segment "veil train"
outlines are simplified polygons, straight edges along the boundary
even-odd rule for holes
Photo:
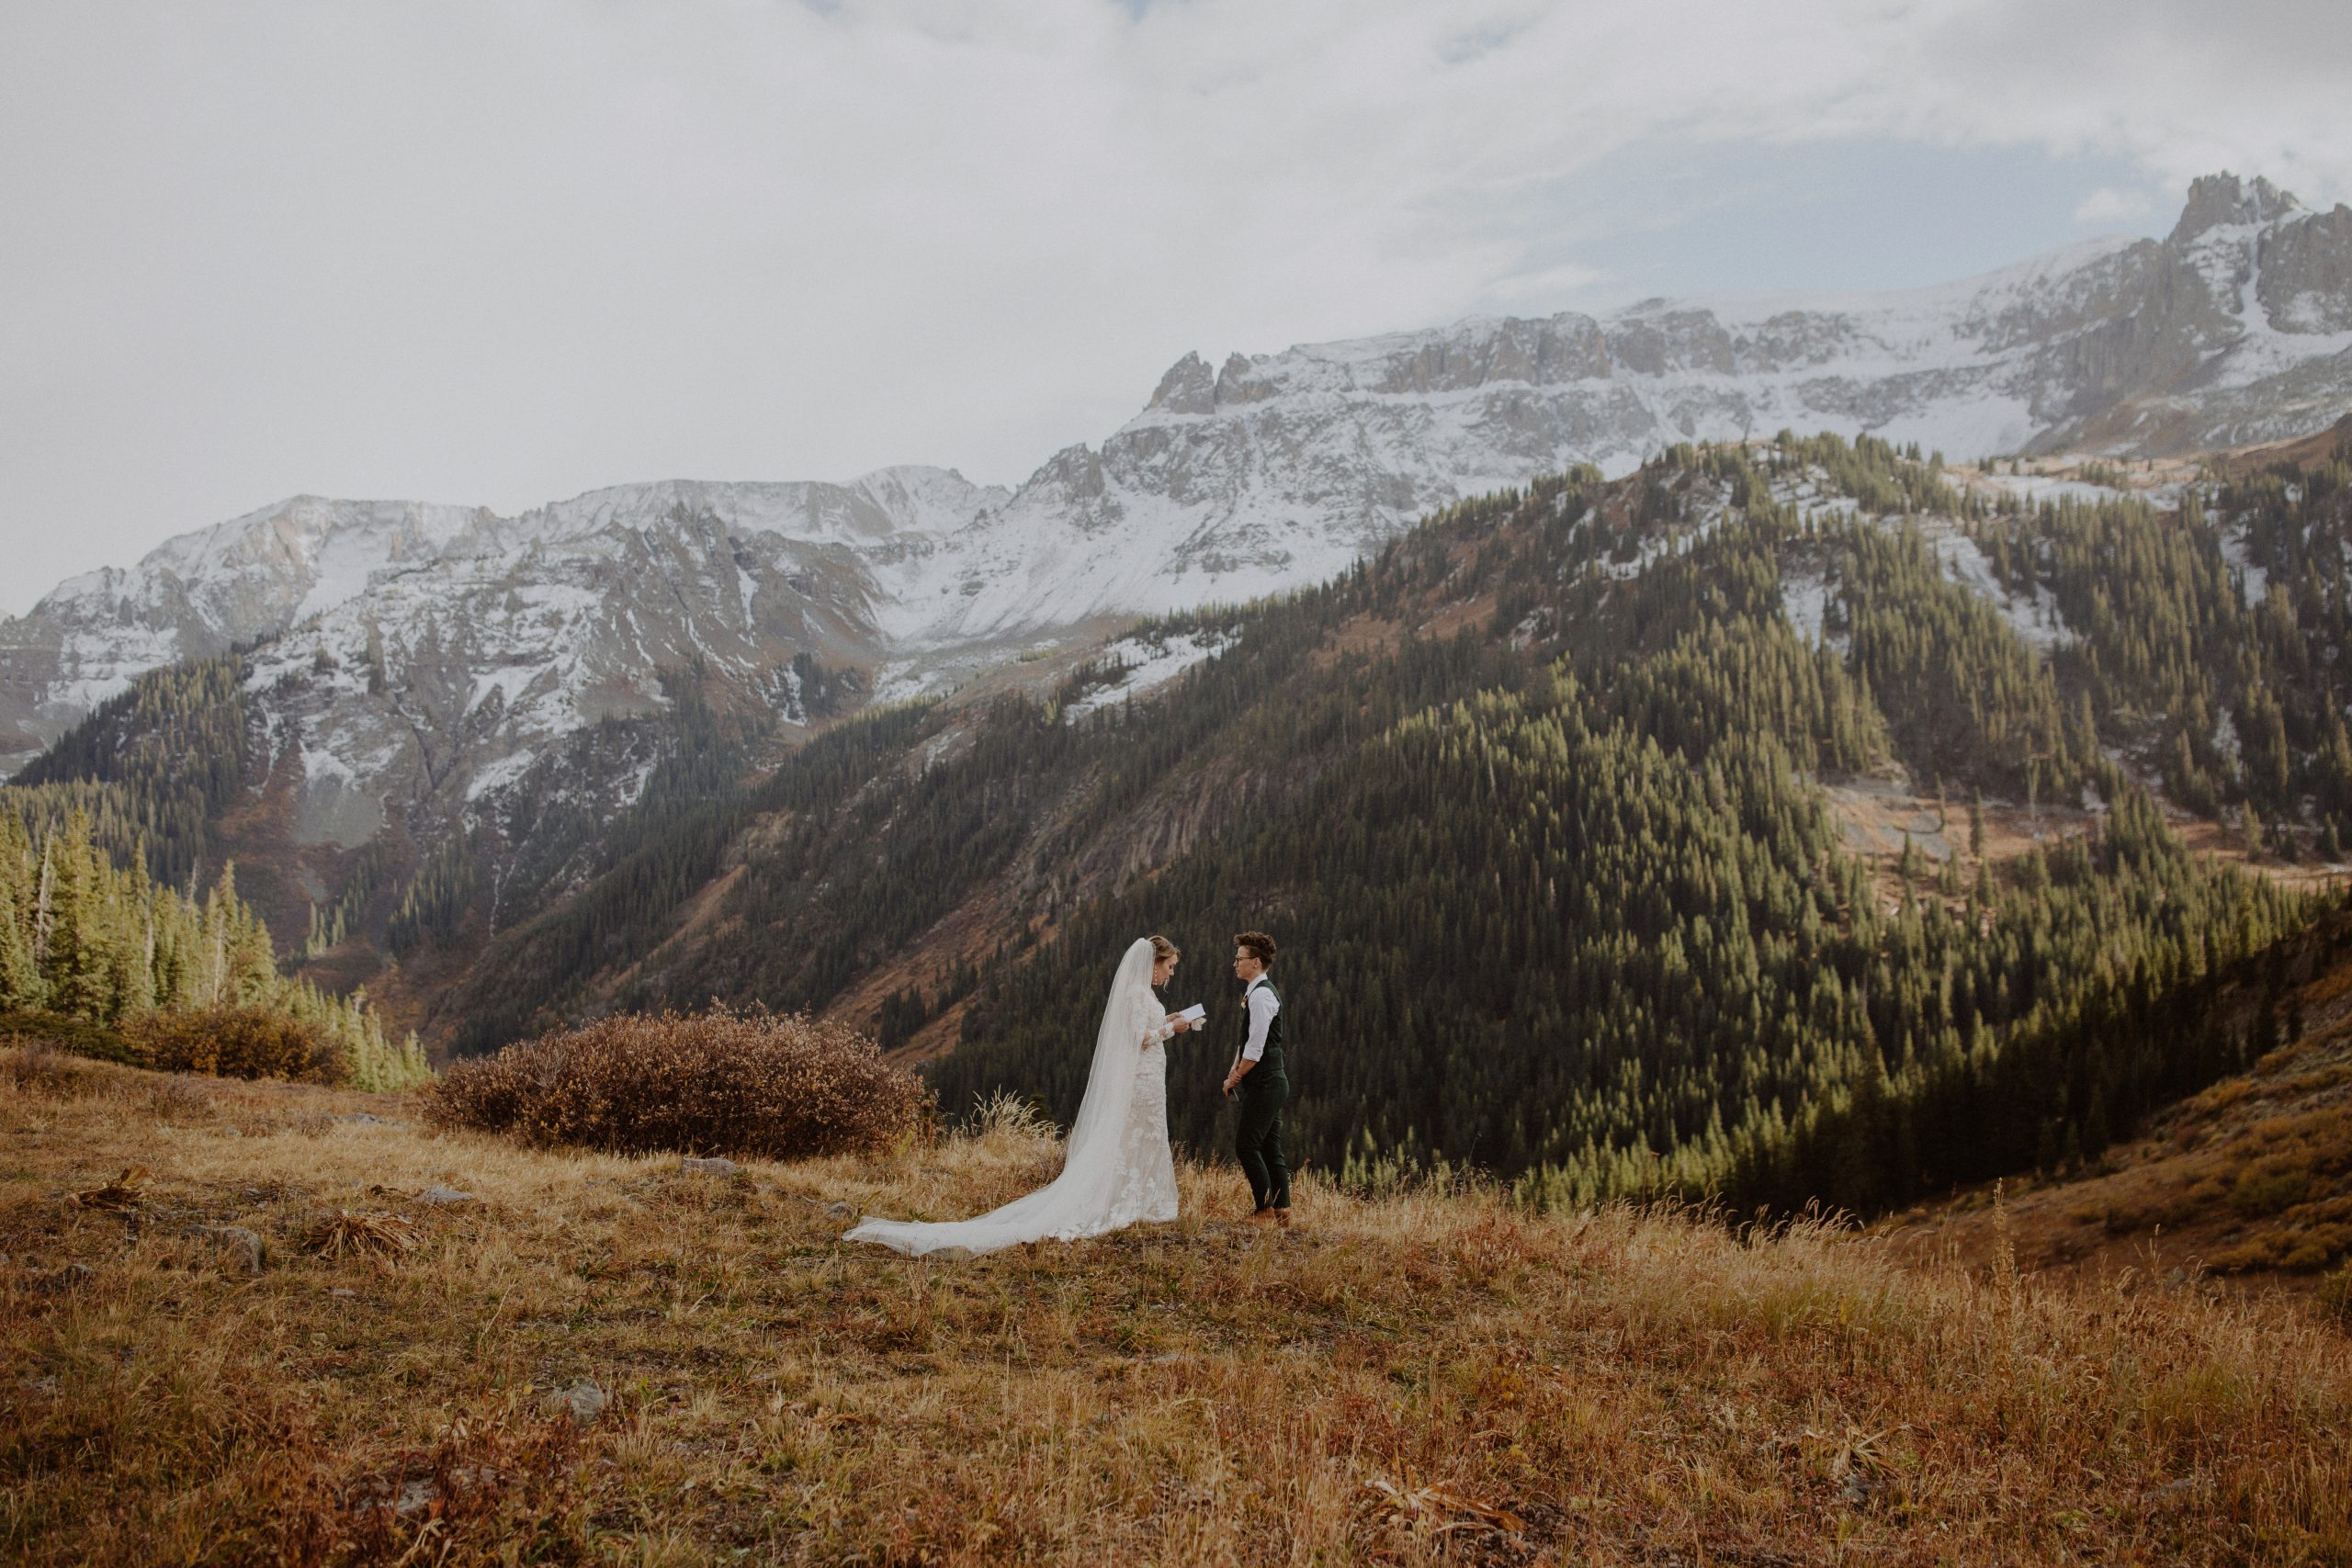
[[[1116,1229],[1141,1218],[1123,1201],[1122,1140],[1135,1095],[1145,1032],[1162,1020],[1151,986],[1153,949],[1148,939],[1138,939],[1125,952],[1115,970],[1098,1032],[1084,1096],[1069,1134],[1064,1168],[1052,1183],[987,1213],[964,1221],[928,1223],[866,1218],[845,1234],[844,1240],[874,1242],[913,1256],[942,1253],[972,1256],[1041,1239],[1075,1239]]]

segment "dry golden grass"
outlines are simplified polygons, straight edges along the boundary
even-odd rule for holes
[[[34,1563],[331,1561],[1792,1563],[2344,1562],[2352,1545],[2352,1353],[2313,1306],[1904,1265],[1883,1245],[1819,1225],[1747,1236],[1694,1217],[1623,1212],[1539,1219],[1477,1190],[1355,1201],[1306,1181],[1289,1234],[1244,1225],[1238,1178],[1186,1166],[1177,1224],[947,1265],[838,1242],[855,1212],[940,1218],[984,1209],[1051,1171],[1055,1149],[1018,1125],[888,1154],[690,1175],[673,1158],[531,1150],[480,1133],[427,1131],[405,1102],[305,1086],[185,1080],[81,1063],[61,1076],[0,1074],[6,1339],[0,1341],[0,1554]],[[299,1242],[333,1210],[400,1214],[416,1233],[413,1248],[305,1253]],[[197,1223],[244,1224],[271,1240],[272,1266],[248,1279],[187,1232]],[[152,1174],[130,1210],[66,1205],[135,1164]],[[610,1401],[584,1427],[546,1398],[585,1379]],[[416,1201],[436,1183],[479,1195],[455,1206]]]

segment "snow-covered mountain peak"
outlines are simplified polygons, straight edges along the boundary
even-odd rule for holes
[[[2257,227],[2286,219],[2308,214],[2308,209],[2290,193],[2283,191],[2260,175],[2243,182],[2235,175],[2225,172],[2199,177],[2192,181],[2183,211],[2168,239],[2169,244],[2185,244],[2215,227]]]
[[[1189,352],[1165,373],[1147,405],[1147,412],[1157,411],[1171,415],[1208,415],[1215,412],[1216,377],[1197,352]]]
[[[129,570],[111,569],[70,579],[40,602],[28,619],[137,618],[183,608],[202,631],[199,652],[270,634],[362,591],[376,570],[439,553],[486,518],[481,509],[401,501],[342,500],[300,495],[166,541]]]
[[[854,546],[879,541],[905,532],[925,533],[963,526],[986,507],[1001,504],[1011,493],[1001,487],[976,486],[953,469],[909,465],[882,468],[846,482],[665,480],[606,487],[503,520],[501,532],[513,542],[574,539],[614,527],[638,530],[659,529],[682,517],[714,517],[730,532],[743,536],[772,534],[808,543]]]

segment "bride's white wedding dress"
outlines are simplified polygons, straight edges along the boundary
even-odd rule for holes
[[[1166,1223],[1178,1218],[1178,1198],[1166,1116],[1166,1018],[1150,984],[1154,953],[1149,940],[1138,939],[1124,954],[1113,980],[1096,1041],[1087,1088],[1069,1137],[1064,1169],[1051,1184],[988,1213],[958,1222],[925,1223],[866,1219],[845,1234],[845,1239],[876,1242],[915,1256],[952,1250],[975,1255],[1022,1243],[1050,1238],[1067,1240],[1099,1235],[1141,1222]]]

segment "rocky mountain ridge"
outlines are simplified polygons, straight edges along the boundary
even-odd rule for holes
[[[445,818],[526,773],[569,733],[661,705],[660,671],[699,660],[787,721],[802,717],[797,659],[852,671],[867,696],[917,695],[1122,617],[1249,598],[1328,579],[1434,508],[1587,461],[1621,473],[1669,443],[1792,429],[1864,433],[1961,456],[2068,447],[2146,455],[2308,434],[2352,408],[2352,209],[2314,215],[2265,180],[2200,179],[2167,239],[2095,241],[1973,280],[1901,294],[1645,301],[1608,314],[1461,321],[1453,326],[1171,367],[1142,412],[1098,446],[1066,447],[1012,492],[933,468],[888,468],[845,484],[670,481],[603,490],[509,518],[475,507],[298,498],[168,542],[137,564],[74,578],[0,630],[0,766],[20,762],[142,669],[265,638],[253,680],[277,740],[302,759],[306,842],[357,843],[409,802],[430,801]]]

